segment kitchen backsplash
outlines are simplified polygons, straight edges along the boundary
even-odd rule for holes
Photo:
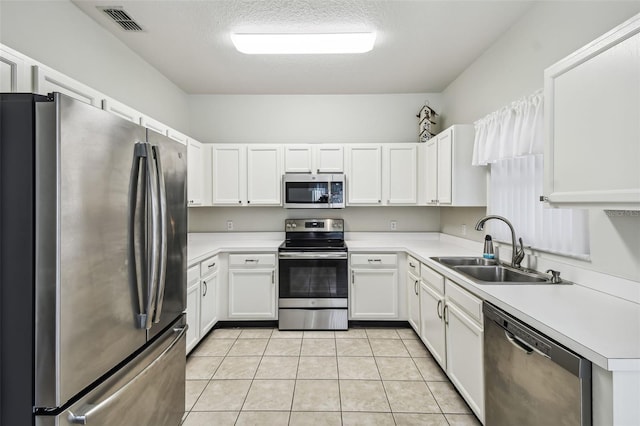
[[[440,232],[440,221],[441,209],[437,207],[350,207],[343,209],[287,209],[275,207],[202,207],[189,209],[189,232],[228,232],[228,221],[232,221],[233,232],[255,232],[260,231],[273,232],[282,231],[284,226],[284,220],[288,218],[341,218],[345,220],[345,230],[352,232],[391,232],[391,222],[396,221],[396,232]]]

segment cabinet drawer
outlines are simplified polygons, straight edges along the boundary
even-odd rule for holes
[[[188,268],[187,275],[187,282],[188,286],[190,286],[198,281],[200,277],[200,267],[199,265],[195,265],[193,266]]]
[[[421,264],[421,276],[422,280],[432,288],[438,292],[443,296],[445,292],[445,288],[444,277],[430,268],[426,264]]]
[[[234,254],[229,256],[229,266],[259,266],[261,267],[266,266],[275,266],[276,259],[274,254]]]
[[[218,270],[219,262],[218,256],[216,255],[201,262],[200,265],[200,273],[202,277],[203,277],[214,272]]]
[[[351,254],[351,266],[396,266],[397,262],[397,254],[381,254]]]
[[[453,282],[447,279],[446,282],[446,298],[454,303],[458,306],[480,324],[482,323],[482,301]]]
[[[414,258],[410,256],[408,256],[407,263],[408,270],[416,276],[419,277],[420,275],[420,262],[419,262]]]

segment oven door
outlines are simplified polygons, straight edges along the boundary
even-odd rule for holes
[[[348,277],[347,252],[280,252],[279,257],[279,299],[294,299],[346,299],[348,292]]]

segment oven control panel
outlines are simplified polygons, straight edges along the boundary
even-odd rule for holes
[[[344,232],[344,223],[343,219],[285,219],[285,232]]]

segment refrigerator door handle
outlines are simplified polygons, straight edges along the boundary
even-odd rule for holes
[[[163,170],[161,160],[160,150],[158,146],[152,146],[156,168],[160,212],[159,210],[160,228],[160,250],[158,262],[158,283],[156,299],[156,304],[154,316],[154,323],[160,322],[166,281],[166,265],[168,244],[167,225],[168,219],[166,190]]]
[[[168,355],[186,332],[188,325],[173,328],[177,335],[168,347],[152,362],[141,371],[132,379],[122,387],[97,404],[92,404],[84,406],[87,410],[82,413],[77,414],[69,411],[68,422],[72,424],[76,424],[91,425],[91,418],[97,415],[102,411],[108,409],[110,405],[119,399],[122,395],[127,393],[128,388],[135,385],[137,379],[144,377],[148,371],[152,369]]]
[[[151,328],[156,306],[159,281],[159,268],[162,237],[160,227],[161,220],[159,218],[161,214],[160,205],[159,185],[158,170],[156,160],[156,153],[153,146],[149,143],[145,143],[147,151],[147,167],[148,177],[147,181],[148,185],[150,211],[150,222],[148,225],[151,229],[151,239],[149,245],[151,252],[148,258],[148,294],[145,327],[147,330]]]
[[[146,281],[146,271],[142,265],[146,266],[146,262],[144,248],[144,240],[146,235],[145,222],[146,213],[144,209],[146,193],[146,187],[140,187],[141,171],[141,164],[146,161],[147,153],[146,148],[142,142],[135,143],[134,156],[131,172],[129,195],[129,249],[130,265],[133,270],[131,276],[135,281],[135,285],[137,293],[138,309],[137,320],[136,324],[138,328],[146,328],[146,322],[144,284]],[[142,172],[146,182],[146,165]]]

